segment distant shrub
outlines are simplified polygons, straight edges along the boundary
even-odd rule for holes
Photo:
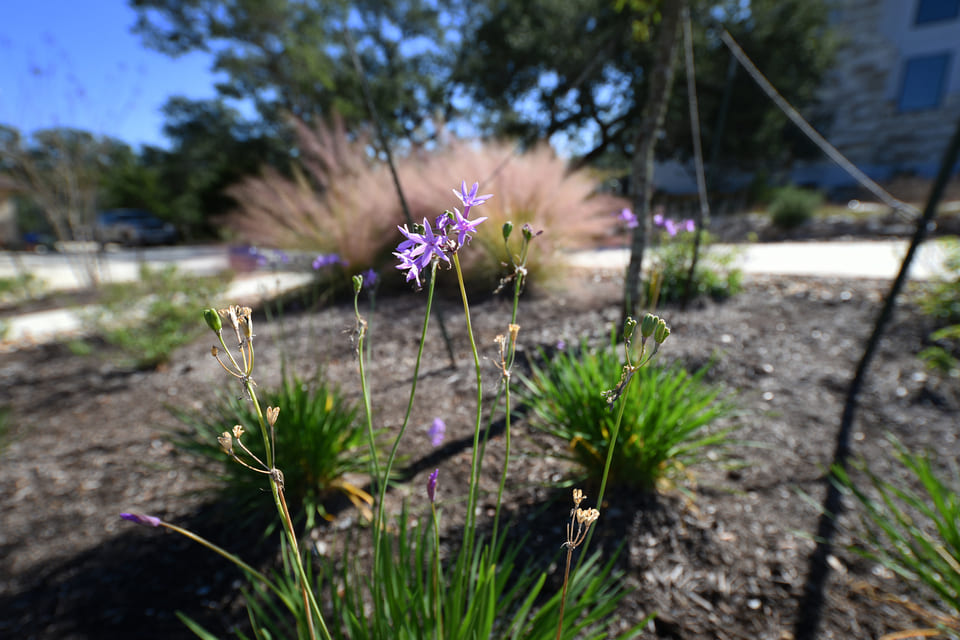
[[[691,374],[678,365],[663,367],[649,365],[638,370],[631,390],[619,402],[626,402],[609,473],[610,484],[646,491],[654,489],[659,481],[679,472],[700,461],[707,450],[728,442],[729,429],[717,430],[708,428],[716,421],[732,412],[732,402],[722,397],[722,388],[704,383],[707,366]],[[614,386],[621,375],[622,363],[613,347],[592,350],[582,343],[580,349],[559,352],[532,366],[531,376],[523,378],[519,393],[532,410],[531,426],[569,442],[569,457],[576,462],[589,482],[599,485],[617,413],[611,410],[601,392]]]
[[[929,336],[930,345],[918,354],[931,368],[957,377],[960,367],[960,241],[953,239],[942,241],[945,253],[944,267],[951,274],[946,277],[922,283],[917,301],[921,311],[933,321],[935,329]]]
[[[687,221],[690,225],[667,227],[667,236],[660,238],[661,243],[651,254],[652,265],[644,282],[644,293],[648,306],[681,301],[686,293],[692,250],[693,236],[692,221]],[[742,292],[742,271],[733,267],[734,254],[727,252],[722,252],[711,246],[713,239],[709,232],[703,231],[701,239],[701,246],[697,264],[689,291],[690,299],[706,296],[716,300],[722,300]],[[654,216],[656,226],[663,226]]]
[[[484,206],[481,215],[488,217],[473,242],[484,250],[463,253],[465,279],[473,291],[491,291],[506,272],[501,263],[508,262],[500,231],[503,222],[528,223],[536,230],[548,229],[530,255],[528,280],[534,284],[561,277],[562,249],[585,244],[590,238],[601,236],[614,222],[608,214],[625,206],[621,199],[596,193],[599,181],[586,171],[574,171],[545,144],[519,155],[509,144],[455,142],[431,152],[420,151],[397,157],[397,170],[414,223],[427,218],[431,223],[451,202],[450,184],[479,181],[482,193],[496,193]],[[248,178],[228,191],[241,204],[229,222],[242,236],[261,245],[339,254],[353,274],[371,267],[393,275],[395,261],[391,253],[402,238],[396,227],[406,222],[388,168],[369,153],[369,139],[350,136],[339,120],[330,125],[319,124],[313,129],[299,122],[294,127],[303,156],[292,180],[268,168],[260,177]]]
[[[142,266],[137,281],[129,283],[113,283],[103,286],[98,304],[85,314],[85,320],[95,333],[109,345],[119,350],[132,366],[139,368],[150,368],[167,362],[175,349],[198,338],[204,331],[196,321],[197,311],[221,295],[230,279],[222,275],[212,276],[201,276],[185,273],[171,265],[157,270]],[[70,346],[76,354],[96,353],[96,349],[87,341],[80,340]]]
[[[795,228],[811,220],[824,199],[821,193],[812,190],[791,186],[787,186],[776,190],[769,206],[769,212],[774,225],[782,229],[790,229]]]
[[[279,388],[262,393],[260,399],[263,406],[280,407],[279,417],[275,428],[278,465],[283,470],[286,495],[292,512],[305,518],[308,528],[313,526],[317,516],[325,514],[323,501],[340,492],[355,502],[367,502],[370,496],[346,480],[346,474],[369,472],[369,459],[366,435],[357,416],[357,409],[337,389],[319,377],[311,382],[290,378],[285,379]],[[255,412],[247,397],[225,396],[205,413],[176,412],[177,417],[188,427],[188,431],[173,440],[178,446],[214,464],[215,473],[222,481],[226,497],[241,517],[251,516],[257,512],[269,513],[274,506],[263,492],[264,478],[231,460],[218,446],[217,436],[239,423],[247,433],[243,440],[248,449],[262,460],[266,458]]]
[[[838,467],[833,468],[840,487],[858,503],[866,534],[865,539],[854,547],[854,551],[883,565],[907,581],[925,588],[951,611],[948,616],[928,611],[930,622],[946,625],[955,632],[960,632],[960,547],[960,479],[955,470],[948,482],[935,467],[929,454],[912,454],[899,441],[890,437],[901,472],[901,478],[879,477],[864,464],[858,466],[867,478],[866,486],[859,486],[846,471]]]

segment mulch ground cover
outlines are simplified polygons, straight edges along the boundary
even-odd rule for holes
[[[612,492],[602,506],[596,538],[608,554],[623,546],[617,565],[630,592],[619,609],[616,624],[625,629],[652,611],[658,614],[645,637],[791,639],[800,621],[821,616],[819,638],[872,638],[925,623],[896,599],[924,597],[888,572],[846,550],[859,519],[848,511],[841,519],[820,611],[803,608],[819,512],[803,496],[822,501],[845,393],[889,283],[866,280],[755,277],[734,299],[659,310],[674,330],[658,359],[694,368],[713,362],[708,379],[729,389],[740,411],[721,426],[737,425],[739,445],[726,458],[691,469],[678,487],[654,496]],[[226,547],[266,566],[272,558],[257,529],[237,529],[209,491],[214,484],[169,439],[181,427],[170,408],[199,408],[220,392],[239,393],[209,355],[209,337],[176,351],[169,365],[155,371],[131,371],[112,364],[107,356],[79,357],[56,343],[2,355],[0,388],[11,415],[0,458],[0,636],[22,638],[161,638],[190,637],[173,612],[182,610],[222,636],[243,620],[241,575],[223,560],[167,531],[137,527],[118,518],[120,511],[142,511],[202,532]],[[451,368],[436,322],[432,323],[411,429],[401,446],[405,482],[390,492],[388,508],[396,512],[405,499],[415,515],[423,513],[426,474],[439,467],[444,546],[459,540],[471,453],[473,367],[458,305],[440,301],[458,364]],[[956,388],[930,374],[916,357],[929,325],[911,305],[900,304],[884,336],[861,397],[852,449],[880,473],[890,472],[888,432],[912,449],[933,448],[944,461],[959,454]],[[257,318],[257,382],[263,389],[278,384],[281,361],[304,379],[321,372],[357,399],[352,307],[338,304],[316,311],[287,310],[280,318]],[[565,445],[531,429],[522,415],[515,423],[506,506],[527,538],[522,556],[541,560],[556,581],[570,490],[558,487],[572,471],[561,458]],[[606,341],[619,314],[621,274],[585,271],[570,273],[559,291],[527,297],[520,305],[522,361],[544,347]],[[425,302],[422,294],[382,299],[369,317],[372,352],[370,371],[377,425],[395,431],[403,417]],[[495,335],[505,332],[510,308],[504,300],[489,299],[473,306],[473,320],[484,361],[484,393],[492,399],[497,381]],[[333,519],[307,534],[315,558],[336,563],[346,540],[369,535],[355,509],[340,504]],[[485,459],[481,522],[492,509],[503,452],[503,432],[494,430]],[[425,432],[435,415],[446,419],[447,440],[433,449]]]

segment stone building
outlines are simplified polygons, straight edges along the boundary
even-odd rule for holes
[[[818,129],[846,156],[874,179],[882,181],[905,175],[931,177],[937,169],[946,145],[960,118],[960,0],[835,0],[831,21],[842,40],[833,70],[827,75],[817,108],[810,114]],[[837,166],[825,161],[796,170],[794,181],[830,188],[852,184],[852,179]]]

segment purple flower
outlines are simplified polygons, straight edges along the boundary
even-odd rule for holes
[[[435,495],[439,469],[435,469],[428,477],[427,486],[427,491],[428,497],[431,503],[435,503]]]
[[[313,260],[312,267],[315,271],[328,266],[337,265],[346,266],[346,262],[337,254],[320,254]]]
[[[142,525],[154,527],[160,526],[162,521],[159,518],[142,514],[130,513],[120,513],[120,518]]]
[[[566,343],[563,339],[559,339],[556,343],[556,349],[561,351],[565,349],[566,347]]]
[[[365,286],[370,288],[374,287],[378,279],[378,275],[373,268],[369,268],[361,274],[363,278],[363,283]]]
[[[445,230],[448,225],[458,232],[457,241],[457,246],[461,247],[470,241],[472,234],[476,234],[476,226],[489,218],[482,217],[472,220],[468,220],[458,209],[454,208],[452,212],[448,212],[437,219],[437,225],[439,229]],[[465,208],[465,212],[469,210]]]
[[[428,436],[433,447],[437,447],[441,445],[445,436],[446,426],[444,422],[441,418],[438,417],[433,420],[432,426],[428,430]]]
[[[687,232],[695,232],[695,223],[693,219],[688,219],[683,222],[684,228]]]
[[[407,282],[414,280],[418,289],[422,286],[419,278],[420,272],[420,268],[415,258],[404,252],[394,252],[394,255],[400,260],[400,264],[396,265],[396,269],[407,270],[406,277]]]
[[[664,224],[664,217],[662,214],[658,213],[653,216],[653,221],[654,225],[659,226],[663,226]]]
[[[628,208],[623,208],[618,216],[618,219],[625,224],[626,227],[631,229],[637,227],[639,224],[638,220],[635,214]]]
[[[674,237],[678,231],[678,227],[675,222],[671,219],[666,219],[663,225],[669,236]]]
[[[459,193],[456,189],[452,190],[461,201],[464,208],[464,216],[468,215],[470,207],[482,204],[493,195],[491,194],[477,195],[479,183],[475,182],[468,193],[465,181],[462,181]]]

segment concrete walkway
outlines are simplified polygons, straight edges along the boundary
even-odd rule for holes
[[[736,245],[717,245],[710,250],[733,255],[735,265],[747,275],[759,274],[854,278],[892,279],[897,273],[908,245],[907,241],[881,241],[798,242]],[[57,309],[6,318],[6,333],[0,340],[0,353],[39,343],[82,334],[81,309]],[[224,297],[230,301],[251,306],[309,282],[313,275],[306,273],[271,272],[247,274],[233,281]],[[570,263],[576,267],[596,269],[625,269],[629,259],[629,250],[621,248],[576,252],[569,256]],[[939,242],[926,242],[914,258],[910,274],[911,278],[921,280],[946,275],[943,264],[944,248]],[[179,267],[202,272],[215,272],[225,259],[205,254],[193,257],[194,262],[175,260]],[[135,277],[135,269],[125,266],[112,272],[115,280]],[[67,277],[63,265],[54,273],[37,272],[44,279],[62,273],[65,287]],[[38,262],[32,262],[29,267],[37,267]]]

